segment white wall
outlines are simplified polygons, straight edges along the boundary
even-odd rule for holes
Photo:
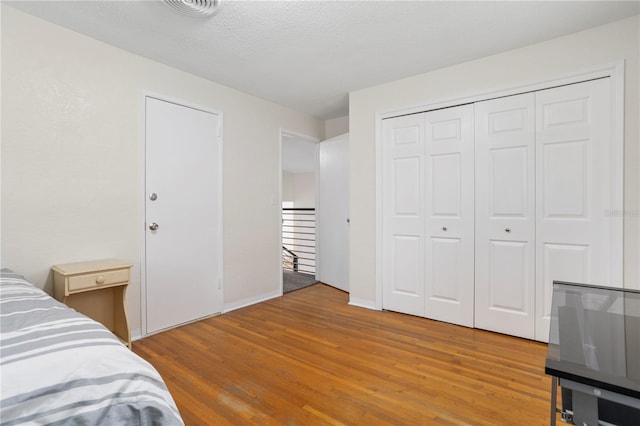
[[[282,170],[291,173],[300,173],[311,172],[315,170],[317,141],[311,141],[301,137],[290,136],[285,133],[282,138],[281,150],[282,164]]]
[[[315,196],[316,190],[315,173],[292,173],[284,171],[282,177],[282,194],[283,208],[285,202],[287,207],[304,208],[315,208]]]
[[[336,118],[332,119],[325,120],[325,139],[327,139],[344,134],[349,132],[349,116],[345,116]]]
[[[315,173],[293,173],[294,183],[294,208],[315,208],[316,192]]]
[[[625,125],[624,194],[625,200],[624,217],[625,236],[624,273],[625,287],[640,288],[640,222],[639,61],[640,44],[639,17],[635,16],[624,20],[542,43],[358,91],[350,93],[350,213],[351,217],[350,236],[350,287],[352,303],[373,306],[376,297],[375,278],[376,231],[375,146],[375,113],[463,97],[545,81],[623,59],[625,63]]]
[[[294,174],[284,171],[282,173],[282,196],[283,208],[285,203],[287,203],[287,207],[293,206],[293,202],[295,201],[295,189]]]
[[[280,206],[271,202],[279,193],[279,149],[280,127],[319,138],[324,135],[324,122],[312,117],[154,62],[30,16],[2,4],[2,236],[2,266],[14,269],[51,293],[52,281],[49,269],[52,264],[108,257],[122,258],[134,264],[132,281],[127,294],[127,303],[132,329],[140,329],[141,199],[141,96],[146,91],[221,111],[224,115],[223,191],[224,273],[224,302],[228,308],[279,294],[280,256],[279,238]]]

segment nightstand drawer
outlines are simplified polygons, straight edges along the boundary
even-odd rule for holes
[[[70,292],[96,287],[106,286],[121,283],[128,283],[129,277],[129,269],[127,269],[108,271],[92,274],[87,274],[68,277],[68,291]]]

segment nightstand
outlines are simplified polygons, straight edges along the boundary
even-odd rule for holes
[[[129,283],[131,263],[115,260],[100,260],[56,265],[52,267],[54,275],[54,297],[79,312],[101,323],[115,334],[130,350],[131,344],[130,330],[126,313],[125,300],[126,289]]]

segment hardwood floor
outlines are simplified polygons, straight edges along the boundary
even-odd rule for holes
[[[349,306],[347,294],[321,283],[284,296],[133,342],[133,350],[154,365],[164,377],[187,425],[250,424],[307,425],[318,424],[341,425],[420,425],[460,424],[481,425],[548,425],[550,378],[544,374],[545,344],[386,311],[375,311]]]

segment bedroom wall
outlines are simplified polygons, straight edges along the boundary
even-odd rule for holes
[[[340,117],[326,120],[325,125],[325,139],[328,139],[349,132],[349,116]]]
[[[295,200],[295,191],[294,174],[284,171],[282,173],[282,194],[281,194],[283,205],[285,202],[289,203],[293,203]]]
[[[282,195],[283,207],[308,208],[314,208],[315,206],[316,191],[315,184],[315,173],[297,173],[283,172],[282,177]]]
[[[109,257],[121,258],[134,264],[132,281],[128,291],[127,306],[133,331],[140,330],[141,201],[141,96],[147,92],[222,111],[224,115],[224,191],[224,307],[235,307],[279,294],[280,260],[279,235],[280,207],[270,202],[279,192],[279,149],[280,129],[284,128],[320,139],[324,136],[324,121],[157,63],[25,14],[2,4],[2,193],[1,265],[20,272],[48,291],[52,292],[51,264]]]
[[[350,94],[350,203],[351,224],[350,229],[350,277],[351,303],[371,307],[375,306],[376,294],[375,256],[376,252],[375,113],[509,88],[531,83],[540,82],[623,59],[625,60],[624,197],[624,227],[624,273],[625,287],[640,288],[640,215],[639,68],[640,37],[639,18],[635,16],[624,20],[542,43],[354,92]]]
[[[294,205],[295,208],[315,208],[316,200],[316,177],[315,173],[293,173],[294,181],[294,194],[295,192]]]

